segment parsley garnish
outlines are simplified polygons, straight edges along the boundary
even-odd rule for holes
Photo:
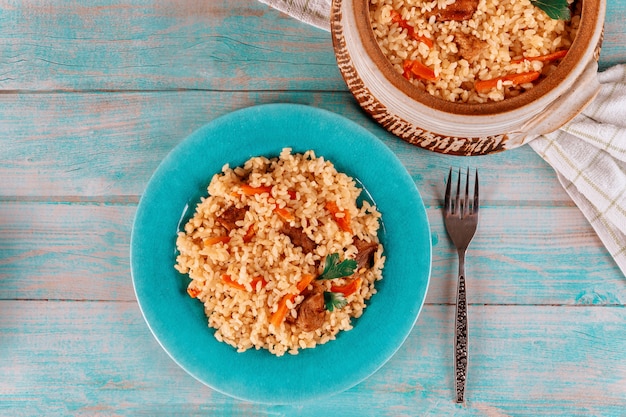
[[[334,253],[327,256],[325,262],[325,266],[323,271],[321,275],[319,275],[317,279],[323,280],[327,280],[345,277],[352,275],[357,268],[357,264],[356,260],[351,259],[347,259],[339,263],[339,253]]]
[[[542,10],[551,18],[555,20],[570,20],[571,16],[571,12],[569,6],[568,0],[531,0],[531,3]]]
[[[340,309],[347,305],[347,301],[342,293],[324,291],[324,298],[326,309],[331,312],[336,308]]]

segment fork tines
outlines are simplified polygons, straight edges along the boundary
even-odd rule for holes
[[[451,189],[453,172],[452,168],[450,168],[446,189],[444,203],[444,210],[451,214],[458,214],[462,217],[471,213],[477,214],[479,209],[479,190],[478,169],[475,170],[475,176],[473,202],[469,197],[470,170],[468,166],[466,173],[465,190],[465,194],[463,199],[461,199],[460,190],[461,192],[461,170],[459,167],[456,191],[454,201],[451,197],[452,193]]]

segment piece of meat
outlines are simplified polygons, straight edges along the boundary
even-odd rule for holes
[[[231,230],[236,228],[236,222],[244,219],[247,209],[245,208],[238,208],[234,206],[230,206],[219,216],[216,219],[220,224],[230,232]]]
[[[454,39],[457,45],[460,56],[465,59],[469,62],[473,62],[481,53],[484,48],[485,43],[475,36],[471,34],[466,34],[460,31],[456,33]]]
[[[430,12],[426,13],[426,17],[429,18],[434,15],[438,21],[462,21],[471,19],[478,7],[479,0],[456,0],[455,3],[450,4],[443,8],[436,7]]]
[[[290,226],[286,221],[281,228],[281,232],[289,237],[292,243],[297,246],[301,247],[304,253],[310,253],[314,251],[317,245],[313,240],[308,237],[302,228]]]
[[[323,289],[317,285],[312,292],[308,294],[304,300],[300,304],[297,309],[296,327],[303,331],[308,332],[313,331],[321,327],[324,323],[326,312]]]
[[[363,268],[368,268],[372,267],[374,255],[379,246],[378,243],[372,242],[367,242],[363,240],[359,239],[354,239],[353,244],[357,247],[357,252],[355,258],[357,262],[357,271]]]

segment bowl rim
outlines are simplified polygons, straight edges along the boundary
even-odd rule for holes
[[[364,49],[384,78],[394,86],[415,101],[427,107],[451,114],[474,116],[485,116],[506,113],[519,109],[542,99],[565,83],[572,82],[568,77],[575,74],[588,53],[590,48],[597,49],[598,45],[591,45],[598,30],[602,31],[602,26],[598,29],[597,25],[604,0],[576,0],[582,2],[580,24],[575,38],[567,54],[561,61],[553,72],[531,89],[517,96],[496,102],[476,103],[461,103],[448,101],[434,96],[411,83],[395,70],[378,45],[370,21],[369,0],[352,0],[358,36]]]

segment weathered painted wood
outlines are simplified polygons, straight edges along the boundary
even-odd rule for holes
[[[231,92],[155,92],[151,93],[0,94],[0,179],[0,195],[41,200],[47,199],[67,201],[78,198],[111,198],[140,195],[153,172],[168,152],[193,131],[217,117],[237,109],[263,103],[284,102],[311,105],[341,114],[370,130],[393,150],[411,173],[425,200],[440,201],[443,195],[443,182],[450,166],[470,166],[480,168],[484,204],[498,204],[502,200],[518,205],[538,201],[561,205],[572,205],[571,200],[557,182],[553,170],[529,147],[478,158],[462,158],[436,154],[408,144],[385,131],[363,113],[349,93]]]
[[[469,310],[472,336],[467,401],[464,407],[452,403],[452,349],[453,307],[427,305],[408,339],[394,357],[373,376],[352,389],[319,402],[290,406],[253,405],[234,400],[213,391],[186,374],[164,353],[147,329],[135,302],[28,302],[0,301],[0,326],[3,330],[0,348],[4,364],[0,376],[0,411],[14,416],[51,415],[187,415],[191,413],[207,413],[211,415],[353,415],[400,416],[459,414],[477,416],[515,415],[522,416],[620,415],[626,405],[626,363],[613,360],[626,350],[626,336],[623,331],[626,309],[613,307],[472,306]]]
[[[42,2],[31,0],[18,3],[5,0],[0,2],[0,57],[0,90],[153,90],[206,89],[217,90],[266,89],[346,90],[337,70],[329,33],[303,24],[253,0],[186,2],[163,0],[151,2],[133,1],[121,4],[102,0],[77,7],[73,1]],[[605,37],[600,63],[603,68],[626,60],[626,50],[623,40],[626,33],[622,20],[626,10],[621,2],[608,1]]]
[[[578,209],[574,207],[543,208],[483,207],[480,228],[469,249],[467,264],[469,302],[476,304],[504,304],[623,305],[626,298],[625,280]],[[32,299],[133,301],[135,298],[130,277],[129,252],[130,235],[135,208],[135,204],[65,203],[5,203],[0,208],[0,299]],[[453,303],[457,265],[456,252],[450,243],[444,228],[439,207],[429,207],[428,212],[432,230],[433,248],[432,278],[427,299],[429,303]]]
[[[129,251],[130,233],[136,205],[80,204],[5,203],[0,205],[0,299],[15,299],[100,300],[135,300],[130,273]]]
[[[626,43],[624,40],[626,37],[626,29],[623,18],[626,13],[626,6],[622,1],[608,0],[606,2],[607,7],[605,19],[605,26],[604,37],[600,57],[600,69],[602,70],[614,65],[626,62]]]
[[[391,136],[362,113],[345,87],[336,66],[329,34],[300,23],[254,0],[182,2],[167,0],[116,2],[100,0],[87,4],[68,0],[49,2],[0,0],[0,416],[54,415],[214,415],[218,416],[319,415],[413,416],[417,415],[526,416],[621,415],[626,408],[626,281],[580,212],[557,183],[551,168],[528,147],[481,158],[456,158],[426,152]],[[432,227],[433,251],[432,280],[424,310],[406,343],[383,369],[351,390],[320,402],[293,406],[268,406],[242,403],[207,388],[181,370],[160,348],[142,319],[133,294],[129,262],[130,233],[136,205],[154,169],[172,148],[206,121],[240,108],[274,101],[309,104],[345,115],[373,132],[395,152],[408,169],[424,197]],[[467,256],[470,329],[470,374],[466,407],[452,401],[452,333],[456,255],[447,238],[440,215],[444,176],[451,165],[479,167],[483,208],[480,228]],[[600,68],[626,61],[625,0],[609,1]]]
[[[238,90],[295,89],[320,90],[347,90],[337,68],[329,33],[278,14],[267,6],[253,0],[187,1],[165,0],[149,2],[135,1],[120,3],[102,0],[79,5],[69,0],[46,2],[30,0],[18,3],[2,0],[0,6],[0,90],[172,90],[185,89]]]

